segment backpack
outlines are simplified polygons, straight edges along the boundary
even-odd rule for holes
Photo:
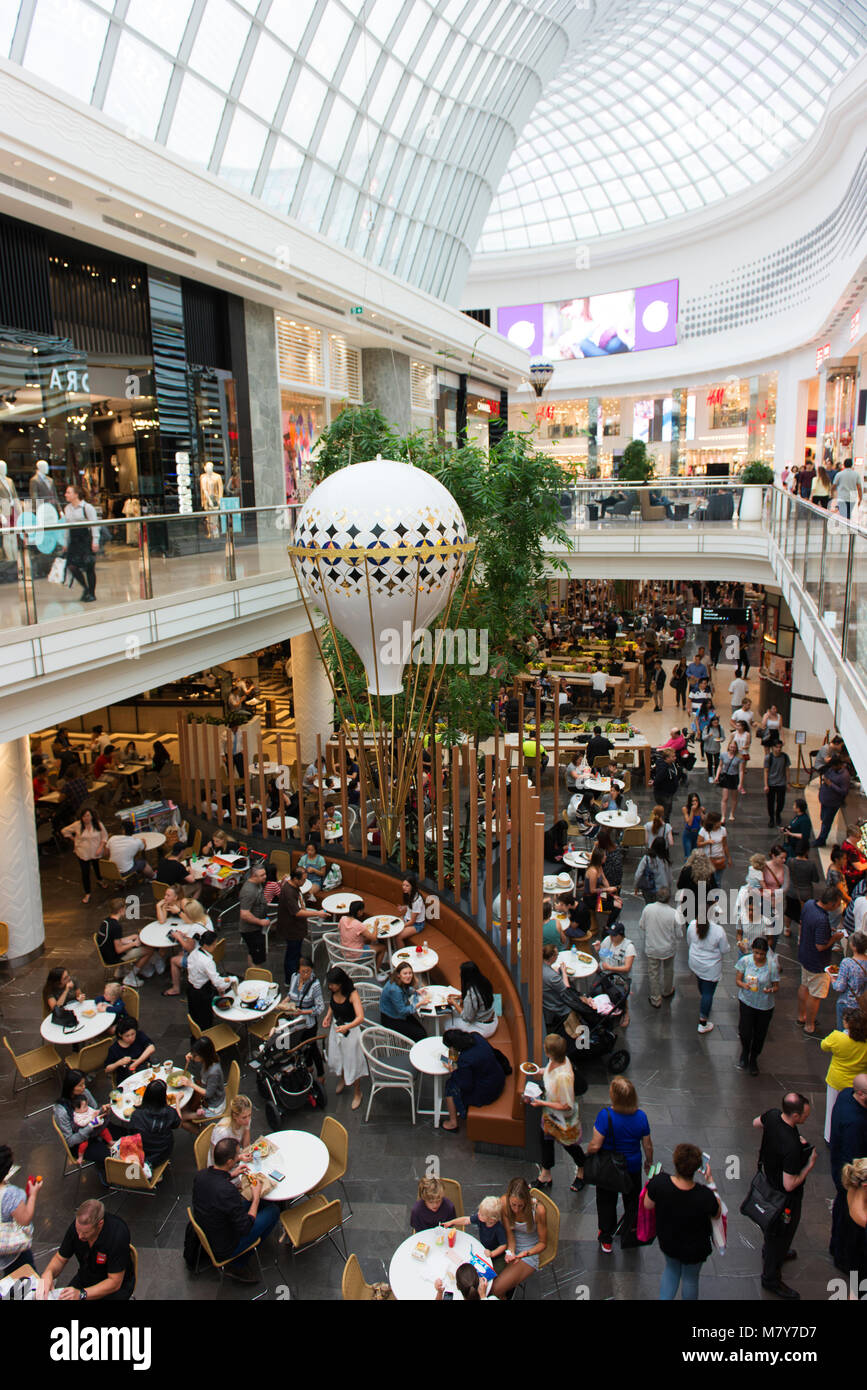
[[[644,895],[655,896],[656,890],[656,880],[650,863],[649,856],[645,855],[642,861],[642,866],[641,873],[637,881],[636,891]]]
[[[185,1230],[183,1246],[183,1259],[190,1270],[195,1271],[199,1260],[202,1247],[198,1236],[191,1222],[188,1221]]]
[[[323,890],[331,891],[340,886],[342,882],[342,871],[340,866],[337,862],[332,862],[328,869],[323,885]]]

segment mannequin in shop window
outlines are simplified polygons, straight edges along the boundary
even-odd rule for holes
[[[130,496],[124,502],[122,508],[122,515],[127,518],[137,518],[141,516],[141,505],[138,498]],[[125,543],[129,546],[139,546],[139,528],[133,520],[125,527]]]
[[[200,477],[200,488],[202,507],[208,513],[218,511],[223,497],[223,480],[214,470],[213,463],[209,461],[204,464],[204,470]],[[219,528],[217,518],[209,514],[206,518],[206,533],[209,538],[216,538],[219,533]]]
[[[36,471],[31,477],[29,486],[30,498],[34,504],[50,503],[60,510],[60,503],[54,482],[49,473],[49,463],[45,460],[37,460]]]
[[[7,471],[7,463],[0,459],[0,525],[3,529],[3,552],[6,559],[14,561],[16,557],[15,537],[9,532],[16,525],[21,512],[21,506],[15,485]]]

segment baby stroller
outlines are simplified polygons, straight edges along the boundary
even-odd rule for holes
[[[326,1041],[325,1035],[321,1035],[290,1047],[291,1030],[282,1030],[264,1042],[253,1060],[259,1091],[265,1102],[265,1111],[268,1123],[272,1130],[284,1129],[283,1118],[303,1108],[322,1109],[326,1106],[326,1096],[323,1088],[316,1079],[313,1063],[313,1050],[316,1045]]]
[[[567,1001],[585,1029],[575,1037],[577,1060],[596,1057],[605,1058],[607,1067],[611,1072],[619,1074],[627,1069],[631,1059],[628,1050],[618,1047],[617,1028],[624,1012],[624,1007],[630,991],[628,983],[624,984],[621,978],[600,972],[596,982],[585,993],[586,997],[593,998],[604,993],[609,997],[613,1006],[612,1013],[599,1014],[591,1004],[586,1004],[581,997],[579,991],[572,986],[567,993]]]

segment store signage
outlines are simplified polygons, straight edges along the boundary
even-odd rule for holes
[[[359,315],[363,314],[363,306],[351,306],[350,313],[354,315]]]
[[[80,371],[72,368],[62,368],[53,367],[51,371],[49,381],[49,390],[56,390],[67,393],[78,392],[89,393],[89,374],[87,370]]]
[[[725,387],[721,386],[713,389],[708,392],[706,398],[706,405],[711,406],[723,404],[724,399]]]
[[[189,452],[176,452],[175,457],[176,464],[179,505],[179,513],[188,514],[192,512],[193,508],[190,461]]]
[[[821,367],[822,363],[830,357],[831,348],[830,341],[824,345],[817,348],[816,357],[816,367],[817,371]]]

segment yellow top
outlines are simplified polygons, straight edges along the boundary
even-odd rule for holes
[[[867,1042],[856,1042],[842,1031],[835,1030],[821,1040],[821,1048],[833,1055],[825,1080],[826,1084],[837,1090],[842,1090],[851,1086],[855,1076],[867,1068]]]

